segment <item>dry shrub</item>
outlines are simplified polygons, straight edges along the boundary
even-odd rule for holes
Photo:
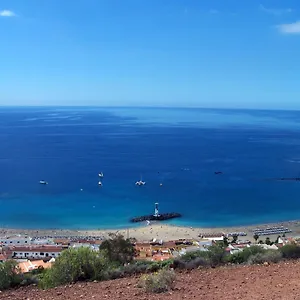
[[[140,287],[144,288],[147,292],[156,293],[162,293],[170,290],[174,288],[175,280],[175,273],[173,270],[163,269],[155,273],[142,276],[139,283],[139,287]]]
[[[248,262],[248,264],[262,264],[266,262],[269,263],[277,263],[281,260],[282,260],[282,253],[276,250],[267,250],[266,252],[262,253],[258,253],[249,257]]]

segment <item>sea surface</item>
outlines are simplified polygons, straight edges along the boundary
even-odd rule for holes
[[[61,228],[78,229],[123,228],[133,225],[128,220],[134,216],[153,213],[155,202],[159,202],[161,212],[180,212],[184,217],[167,222],[178,225],[214,227],[252,224],[300,219],[300,182],[271,180],[278,177],[300,177],[300,111],[270,111],[162,108],[132,108],[54,107],[50,108],[32,107],[2,107],[0,111],[0,227],[17,228]],[[98,186],[98,174],[104,172],[103,187]],[[144,187],[137,187],[134,183],[141,178],[147,182]],[[40,185],[39,180],[46,180],[49,185]],[[221,175],[215,175],[214,171],[223,171]]]

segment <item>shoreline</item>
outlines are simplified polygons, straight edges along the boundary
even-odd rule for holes
[[[108,238],[110,233],[122,234],[125,237],[135,238],[139,241],[149,241],[155,238],[160,239],[164,241],[180,239],[199,239],[199,234],[208,233],[206,234],[225,232],[223,233],[236,232],[244,232],[248,234],[242,239],[253,240],[253,229],[258,228],[263,228],[275,226],[282,226],[287,227],[293,231],[287,234],[289,236],[300,236],[300,220],[290,220],[292,221],[276,222],[242,226],[202,227],[180,226],[171,224],[159,223],[160,222],[154,223],[148,226],[132,227],[128,226],[128,228],[116,229],[88,229],[86,230],[82,229],[78,230],[74,229],[34,229],[0,228],[0,236],[14,235],[18,234],[23,235],[27,235],[33,237],[58,237],[62,236],[67,237],[97,237]],[[262,240],[268,236],[262,236]]]

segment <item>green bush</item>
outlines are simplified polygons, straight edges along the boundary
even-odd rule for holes
[[[239,264],[246,263],[251,255],[252,256],[253,256],[259,253],[263,253],[267,251],[266,250],[259,246],[253,246],[245,248],[243,250],[227,256],[226,261],[235,264]]]
[[[189,269],[187,270],[195,269],[201,266],[204,267],[206,267],[210,265],[210,261],[206,258],[200,257],[198,257],[194,259],[189,261],[184,261],[180,259],[178,259],[174,260],[174,269]]]
[[[132,275],[144,273],[146,272],[149,266],[145,264],[137,264],[139,265],[132,263],[134,264],[129,264],[123,267],[122,269],[125,275],[129,276]]]
[[[135,249],[129,239],[125,239],[122,235],[111,234],[110,239],[104,240],[100,246],[100,251],[102,251],[110,262],[113,262],[120,265],[131,262],[133,261],[135,254]]]
[[[221,244],[222,243],[214,245],[213,245],[208,248],[208,256],[211,266],[214,267],[221,264],[225,261],[225,247],[223,243]]]
[[[20,276],[16,261],[12,260],[8,260],[8,261],[0,263],[0,290],[3,290],[9,288],[14,287],[20,284],[22,280],[21,276]]]
[[[281,251],[283,258],[290,259],[296,259],[300,258],[300,247],[298,245],[292,244],[288,244],[278,249]]]
[[[68,283],[85,280],[101,280],[106,275],[104,271],[108,270],[109,266],[106,260],[100,252],[97,252],[85,247],[82,247],[77,249],[71,248],[62,252],[60,256],[56,260],[52,267],[45,272],[40,282],[40,286],[43,288],[49,288]]]
[[[248,264],[262,264],[266,262],[271,263],[277,263],[282,259],[282,255],[280,251],[276,250],[268,250],[263,253],[258,253],[254,255],[251,255],[248,260]]]
[[[180,259],[185,262],[188,262],[200,257],[201,258],[208,259],[209,257],[209,251],[199,251],[201,250],[197,251],[188,252],[180,256]]]
[[[31,271],[31,273],[24,274],[21,276],[21,280],[20,285],[23,286],[27,286],[33,284],[38,284],[39,280],[37,275],[34,275]]]
[[[225,262],[225,244],[222,242],[211,246],[208,249],[208,251],[197,251],[189,252],[183,255],[178,259],[177,258],[174,262],[175,268],[186,268],[188,269],[195,268],[198,266],[208,266],[206,265],[216,266],[224,262]]]
[[[148,292],[157,293],[162,293],[174,288],[175,280],[175,273],[173,270],[163,269],[156,273],[145,275],[141,277],[140,281],[139,286],[143,288]]]

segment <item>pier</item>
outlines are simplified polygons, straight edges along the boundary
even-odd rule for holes
[[[130,221],[136,223],[136,222],[151,221],[162,221],[174,218],[178,218],[182,216],[180,213],[174,213],[176,212],[159,214],[158,207],[158,203],[155,203],[155,210],[153,215],[145,215],[132,218]]]

